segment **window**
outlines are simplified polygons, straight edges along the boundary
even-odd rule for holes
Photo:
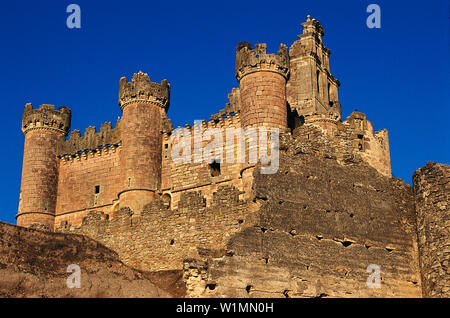
[[[100,185],[96,185],[95,188],[95,194],[99,194],[100,192]]]
[[[171,206],[171,198],[170,194],[166,193],[162,195],[161,198],[165,207],[170,208]]]
[[[364,151],[363,146],[362,142],[361,144],[360,142],[358,146],[359,151]]]
[[[213,177],[219,176],[221,173],[220,167],[220,163],[215,161],[213,161],[213,162],[209,164],[209,167],[212,178]]]
[[[330,82],[328,82],[328,95],[329,105],[332,107],[333,106],[332,95]]]
[[[317,89],[317,93],[320,97],[320,71],[318,71],[316,73]]]

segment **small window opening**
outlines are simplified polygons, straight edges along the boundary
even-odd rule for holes
[[[99,194],[100,192],[100,185],[96,185],[95,188],[95,194]]]
[[[171,198],[170,194],[166,193],[162,195],[161,198],[165,207],[170,208],[171,204]]]
[[[328,83],[328,91],[329,105],[332,106],[333,106],[333,103],[331,93],[331,86],[329,82]]]
[[[317,93],[320,97],[320,71],[318,71],[316,73],[317,89]]]
[[[213,177],[219,176],[221,173],[221,169],[220,164],[219,162],[213,161],[213,162],[209,164],[209,167],[212,178]]]

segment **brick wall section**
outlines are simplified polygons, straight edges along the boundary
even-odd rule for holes
[[[449,264],[450,256],[450,204],[450,166],[448,165],[429,162],[423,167],[417,170],[413,176],[416,209],[417,213],[418,237],[423,285],[423,297],[450,297],[450,268]]]
[[[66,221],[72,224],[77,225],[81,224],[82,218],[92,209],[99,209],[112,216],[113,210],[113,203],[118,199],[117,195],[123,189],[122,184],[121,162],[120,159],[122,147],[111,149],[105,148],[94,153],[93,152],[85,154],[71,160],[59,159],[59,168],[58,191],[56,210],[56,217],[55,224],[58,226],[61,222]],[[95,194],[96,186],[99,186],[99,193]]]
[[[28,131],[25,135],[25,140],[23,160],[21,192],[19,206],[19,211],[17,219],[17,224],[23,226],[29,226],[34,223],[42,223],[53,229],[54,219],[54,215],[56,208],[56,201],[58,177],[58,159],[56,155],[57,144],[60,139],[64,138],[64,133],[52,130],[43,128]],[[21,214],[29,212],[40,212],[45,214]]]
[[[264,126],[283,129],[287,127],[286,89],[286,79],[281,75],[275,72],[259,71],[244,76],[240,81],[241,113],[243,127],[260,127]]]

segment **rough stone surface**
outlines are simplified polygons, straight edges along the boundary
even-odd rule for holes
[[[418,229],[418,238],[420,253],[421,269],[423,284],[423,295],[426,297],[450,297],[450,203],[450,166],[433,162],[429,162],[423,167],[415,172],[413,176]]]
[[[172,297],[169,293],[157,287],[141,272],[131,268],[120,262],[116,253],[93,240],[83,236],[77,235],[47,232],[19,227],[0,222],[0,297]],[[67,273],[67,267],[72,264],[79,265],[81,270],[81,288],[67,288],[67,279],[72,273]]]
[[[263,175],[256,173],[254,187],[256,201],[262,203],[252,222],[230,238],[224,256],[185,260],[184,270],[189,297],[421,297],[421,285],[416,237],[415,211],[412,189],[401,180],[384,177],[367,165],[356,165],[342,166],[333,159],[321,157],[310,153],[299,153],[293,156],[283,156],[279,172],[274,175]],[[381,270],[381,288],[369,289],[366,284],[369,273],[365,272],[370,264],[377,264]]]

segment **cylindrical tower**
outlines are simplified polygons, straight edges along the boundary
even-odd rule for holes
[[[281,43],[278,54],[266,54],[266,44],[256,44],[254,50],[248,42],[243,42],[237,45],[236,56],[236,76],[240,84],[241,112],[242,127],[263,127],[278,128],[284,131],[287,127],[286,81],[289,73],[289,55],[287,47]]]
[[[123,190],[119,193],[120,207],[128,206],[136,213],[140,213],[145,205],[154,200],[160,187],[161,177],[162,136],[161,125],[169,106],[170,85],[164,79],[160,84],[151,82],[148,75],[141,72],[134,74],[131,82],[127,82],[125,77],[120,78],[119,91],[119,104],[123,113],[121,121],[122,146],[121,159]]]
[[[26,104],[22,122],[22,130],[25,138],[24,149],[21,187],[18,213],[16,217],[17,221],[17,225],[29,227],[34,224],[44,225],[50,229],[54,229],[54,218],[57,194],[58,172],[57,144],[64,139],[70,129],[71,112],[69,108],[65,107],[61,107],[56,111],[53,105],[42,105],[37,109],[33,109],[32,104]]]

